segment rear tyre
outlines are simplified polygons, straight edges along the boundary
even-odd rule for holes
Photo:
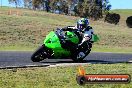
[[[90,53],[90,49],[87,53],[81,52],[75,53],[72,58],[73,61],[76,62],[83,62],[83,59]]]
[[[45,48],[43,45],[41,46],[32,54],[31,59],[33,62],[38,62],[44,60],[46,57],[46,52],[44,48]]]
[[[91,49],[92,46],[89,46],[85,45],[87,46],[83,47],[82,46],[77,48],[76,51],[73,51],[72,60],[75,62],[83,62],[83,59],[90,53]]]

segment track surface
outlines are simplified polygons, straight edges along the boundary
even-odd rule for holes
[[[13,51],[15,52],[11,51],[10,52],[4,51],[0,51],[0,68],[8,67],[13,66],[20,67],[32,65],[32,66],[34,65],[41,66],[42,64],[42,66],[46,65],[44,66],[49,65],[54,65],[59,64],[70,63],[68,64],[75,63],[70,59],[47,59],[40,62],[32,62],[30,59],[31,56],[33,52],[31,52]],[[131,62],[132,60],[132,54],[128,54],[114,53],[105,53],[93,52],[91,53],[85,58],[83,63],[102,63],[106,64],[111,63],[118,63]]]

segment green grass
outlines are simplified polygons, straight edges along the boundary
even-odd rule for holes
[[[28,46],[30,47],[24,46],[22,46],[18,45],[20,46],[14,45],[10,46],[12,45],[8,46],[6,46],[0,47],[0,51],[35,51],[37,48],[38,47],[40,46]]]
[[[131,47],[121,48],[123,47],[113,46],[104,46],[94,45],[92,49],[93,52],[107,52],[120,53],[132,53],[132,48]]]
[[[126,15],[130,15],[131,17],[132,9],[116,9],[111,11],[112,12],[113,12]]]
[[[0,71],[0,87],[3,88],[69,88],[67,87],[72,88],[130,88],[132,87],[132,83],[128,84],[116,84],[118,83],[112,84],[105,84],[107,83],[99,84],[87,84],[83,86],[78,85],[76,82],[76,76],[78,73],[78,66],[72,66],[68,67],[57,67],[39,68],[35,68],[17,69],[13,69],[7,70],[9,69],[1,70]],[[84,70],[85,69],[87,74],[130,74],[132,77],[132,73],[131,64],[125,64],[125,63],[123,64],[89,64],[84,66]]]
[[[29,50],[33,50],[42,44],[45,37],[49,32],[50,31],[57,28],[58,27],[64,27],[70,25],[75,25],[78,18],[79,17],[61,15],[43,12],[44,11],[34,11],[30,10],[20,9],[11,8],[3,7],[4,8],[0,8],[0,12],[2,12],[0,15],[0,50],[20,50],[24,51]],[[132,13],[131,11],[127,10],[113,10],[116,12],[120,14],[121,16],[121,20],[119,24],[120,25],[116,25],[105,23],[102,20],[98,21],[94,21],[90,20],[90,22],[91,26],[94,28],[96,35],[97,33],[100,37],[100,41],[99,42],[94,44],[93,51],[98,51],[117,52],[132,52],[132,33],[131,29],[128,28],[125,23],[125,20],[128,15],[131,15]],[[10,10],[14,11],[18,11],[21,15],[22,16],[16,16],[14,12],[12,15],[7,15],[8,11],[10,11]],[[124,12],[127,11],[128,13]],[[127,14],[127,16],[126,15],[123,14]]]

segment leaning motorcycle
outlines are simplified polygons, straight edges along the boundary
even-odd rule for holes
[[[43,42],[42,46],[41,46],[32,54],[31,59],[33,62],[37,62],[41,61],[45,59],[59,59],[70,58],[74,61],[76,62],[80,62],[83,61],[84,58],[90,53],[91,49],[91,45],[90,43],[86,43],[82,45],[84,46],[78,46],[80,40],[79,35],[76,30],[72,31],[63,31],[60,29],[58,27],[56,31],[51,31],[46,37]],[[95,41],[97,41],[98,40],[97,35],[95,35],[93,36]]]

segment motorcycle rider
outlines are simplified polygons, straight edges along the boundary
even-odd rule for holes
[[[86,42],[90,43],[89,44],[90,49],[92,46],[93,41],[92,37],[94,34],[93,28],[90,26],[89,25],[89,20],[86,18],[82,18],[77,21],[77,25],[75,26],[69,26],[61,29],[64,31],[71,31],[73,29],[77,29],[78,34],[79,32],[80,44],[79,42],[78,46],[82,46],[85,45]]]
[[[94,35],[94,32],[92,27],[90,26],[89,25],[89,20],[86,18],[82,18],[78,20],[76,26],[68,26],[61,29],[61,30],[66,31],[68,31],[77,30],[73,32],[75,32],[75,34],[77,34],[80,41],[78,45],[76,45],[73,43],[69,41],[66,41],[62,43],[62,47],[71,51],[71,53],[75,53],[73,55],[75,54],[75,56],[77,51],[80,52],[79,55],[79,57],[83,57],[86,55],[84,54],[86,53],[82,52],[88,49],[90,50],[88,51],[91,51],[92,45],[93,41],[94,42],[93,38],[94,39],[92,36]],[[82,51],[82,49],[81,47],[84,47]]]

